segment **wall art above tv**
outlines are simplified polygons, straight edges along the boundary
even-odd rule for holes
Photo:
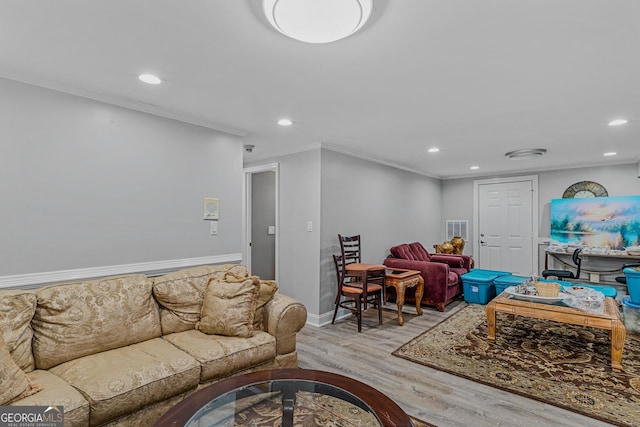
[[[598,247],[616,250],[621,250],[629,246],[636,246],[640,244],[640,195],[608,197],[551,199],[551,208],[550,245],[568,245]]]

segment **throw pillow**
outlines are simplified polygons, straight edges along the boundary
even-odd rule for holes
[[[0,405],[4,405],[36,393],[41,390],[41,387],[31,382],[24,372],[20,369],[11,356],[3,337],[2,331],[0,331],[0,383],[2,386],[0,389]]]
[[[264,322],[264,307],[273,297],[278,289],[277,283],[273,280],[260,280],[260,284],[258,294],[256,308],[253,325],[254,325],[254,330],[264,330],[263,320]]]
[[[227,276],[227,281],[221,281],[217,279],[211,279],[205,292],[202,309],[201,319],[196,325],[197,329],[207,334],[211,334],[241,337],[250,337],[253,333],[253,324],[256,308],[258,291],[260,283],[258,277],[254,276],[249,278],[242,278],[242,281],[230,281]]]

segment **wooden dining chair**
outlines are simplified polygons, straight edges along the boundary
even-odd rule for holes
[[[385,292],[385,286],[386,266],[379,264],[362,263],[361,248],[361,240],[360,235],[348,236],[338,235],[341,251],[341,256],[344,264],[346,281],[350,280],[356,283],[366,284],[371,283],[379,284],[383,290],[383,297]],[[366,297],[363,302],[366,311],[368,301]]]
[[[362,316],[363,312],[366,308],[364,303],[367,302],[377,307],[379,324],[382,325],[383,285],[369,282],[366,285],[352,276],[347,276],[344,259],[341,255],[333,255],[334,264],[335,268],[338,287],[335,302],[335,307],[332,322],[334,324],[339,307],[349,310],[356,316],[357,320],[358,332],[361,332],[362,326]]]

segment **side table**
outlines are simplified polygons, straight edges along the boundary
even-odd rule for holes
[[[402,313],[402,308],[404,304],[405,292],[406,288],[416,287],[416,310],[418,315],[422,315],[423,313],[420,303],[424,292],[424,280],[421,276],[420,271],[404,269],[387,269],[385,281],[385,285],[388,287],[393,286],[396,290],[396,301],[398,313],[398,322],[401,327],[404,323]],[[386,293],[385,295],[385,304],[386,302]]]

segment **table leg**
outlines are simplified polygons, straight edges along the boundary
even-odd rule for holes
[[[416,294],[415,292],[416,300],[416,310],[418,315],[422,315],[423,311],[421,307],[421,301],[424,291],[424,280],[420,275],[418,278],[418,283],[416,286]]]
[[[623,323],[619,320],[612,321],[611,346],[611,365],[614,370],[622,370],[622,363],[621,363],[626,333],[626,330]]]
[[[495,303],[491,302],[486,306],[485,312],[486,311],[487,322],[488,328],[488,340],[495,341],[496,327],[496,320]]]
[[[405,284],[402,282],[395,284],[396,292],[396,299],[398,315],[398,322],[401,327],[404,323],[402,313],[402,309],[404,304],[405,292]]]

